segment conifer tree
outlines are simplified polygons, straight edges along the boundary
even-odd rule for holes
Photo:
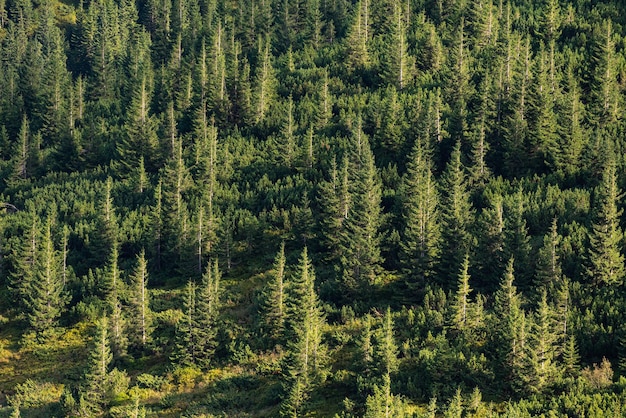
[[[461,162],[460,144],[458,141],[452,153],[441,183],[442,195],[442,250],[440,262],[441,279],[449,289],[452,277],[456,276],[461,269],[465,256],[470,253],[472,242],[472,237],[469,231],[473,211],[469,196],[464,168]]]
[[[283,401],[281,412],[286,416],[300,416],[306,399],[311,390],[317,385],[324,381],[326,374],[326,348],[322,341],[322,332],[326,321],[315,288],[315,275],[306,246],[302,253],[298,270],[299,274],[294,279],[289,298],[289,316],[290,332],[289,355],[284,366],[284,374],[288,383],[287,395]]]
[[[319,182],[318,191],[317,202],[320,208],[319,213],[320,242],[325,250],[325,254],[324,261],[335,269],[339,268],[341,253],[342,232],[345,228],[349,210],[350,200],[348,170],[349,165],[346,157],[341,166],[337,166],[336,158],[333,154],[329,175],[330,178]]]
[[[14,144],[14,150],[12,153],[12,164],[13,168],[12,176],[9,178],[9,182],[12,182],[28,178],[32,173],[31,140],[31,134],[28,120],[25,114],[22,119],[22,123],[18,135],[17,140]]]
[[[357,378],[357,383],[359,387],[359,391],[370,391],[375,382],[373,375],[375,371],[374,356],[374,334],[372,328],[372,319],[371,315],[367,314],[363,318],[363,328],[359,344],[359,357],[362,369],[361,372]]]
[[[60,316],[67,302],[62,277],[60,253],[54,248],[54,243],[51,230],[52,226],[52,219],[48,218],[46,222],[44,233],[42,239],[42,248],[35,266],[37,273],[35,280],[30,287],[30,292],[28,296],[28,303],[29,309],[28,318],[31,326],[39,336],[43,336],[48,331],[52,330],[57,324]]]
[[[522,377],[525,366],[526,358],[527,323],[525,313],[521,306],[521,299],[514,284],[514,261],[510,258],[499,287],[494,296],[493,318],[495,322],[492,326],[494,343],[497,361],[500,367],[497,371],[504,375],[501,376],[509,387],[517,387],[525,381]]]
[[[616,54],[614,36],[611,20],[604,20],[601,26],[595,28],[595,47],[592,57],[595,69],[593,83],[593,108],[597,123],[602,127],[616,121],[620,115],[621,106],[617,81]]]
[[[125,173],[130,173],[136,168],[142,158],[152,171],[157,165],[157,153],[159,149],[159,141],[156,130],[157,126],[155,119],[150,113],[151,93],[149,84],[150,80],[144,75],[140,84],[134,93],[128,114],[128,119],[125,125],[125,137],[118,143],[117,150],[119,157],[119,162],[123,167],[122,171]]]
[[[484,187],[488,181],[491,175],[491,170],[487,163],[487,154],[490,150],[490,146],[487,140],[487,129],[485,115],[483,114],[478,124],[476,137],[474,142],[472,143],[471,160],[469,179],[470,182],[473,187]]]
[[[268,328],[268,332],[273,339],[280,341],[284,335],[286,315],[286,290],[285,269],[286,265],[285,250],[285,243],[283,241],[275,258],[273,268],[271,272],[271,277],[264,290],[262,310],[264,323]]]
[[[118,244],[114,244],[104,273],[104,281],[102,284],[102,289],[106,306],[106,311],[109,316],[109,321],[111,340],[111,349],[115,358],[125,357],[128,344],[127,325],[126,317],[122,309],[122,302],[121,298],[124,293],[124,284],[121,279],[121,272],[119,268],[119,255]]]
[[[424,147],[422,141],[418,138],[408,161],[402,189],[402,194],[405,224],[403,238],[401,244],[403,265],[410,275],[409,281],[424,285],[433,275],[439,253],[441,232],[439,223],[438,194],[436,182],[432,170],[432,165],[428,151]]]
[[[562,360],[563,373],[565,377],[570,378],[575,378],[578,376],[580,367],[580,357],[575,337],[571,334],[568,338],[561,354]]]
[[[370,19],[369,0],[361,0],[356,3],[353,21],[346,39],[347,57],[348,64],[350,68],[359,70],[367,68],[370,62],[369,51],[369,40],[371,36]]]
[[[560,282],[562,278],[562,272],[559,252],[559,248],[561,237],[558,233],[557,226],[557,219],[554,217],[549,233],[544,236],[543,241],[543,245],[538,254],[536,273],[537,283],[542,286],[551,291],[555,290],[555,288]]]
[[[182,366],[191,366],[196,364],[196,359],[198,351],[198,343],[197,328],[195,324],[197,312],[196,309],[196,284],[190,279],[185,288],[183,303],[183,315],[181,320],[177,324],[176,331],[175,348],[171,360],[176,364]]]
[[[408,52],[407,32],[408,18],[404,9],[404,5],[399,2],[393,2],[393,21],[390,32],[387,36],[387,41],[384,66],[383,71],[385,81],[399,90],[406,88],[411,82],[414,61]]]
[[[85,375],[84,392],[82,396],[90,413],[97,414],[106,406],[107,401],[106,396],[109,372],[109,366],[112,360],[112,356],[109,344],[108,331],[109,326],[106,315],[96,323],[96,331],[93,342],[93,347],[90,353],[89,362]]]
[[[276,80],[272,60],[271,45],[269,36],[266,36],[265,39],[259,38],[258,50],[259,60],[255,73],[255,84],[256,88],[255,95],[255,122],[258,124],[264,122],[273,103],[276,92]]]
[[[401,418],[410,416],[410,413],[405,412],[405,409],[401,398],[391,392],[391,379],[389,375],[385,374],[382,379],[382,384],[374,386],[373,394],[368,396],[366,400],[365,411],[364,418],[393,418],[391,417]]]
[[[535,61],[533,80],[529,93],[529,116],[531,120],[530,153],[538,170],[542,171],[546,168],[554,169],[557,165],[558,141],[559,128],[555,108],[558,92],[552,89],[550,79],[550,65],[549,58],[542,44]]]
[[[529,339],[530,346],[529,365],[530,369],[527,374],[529,378],[528,384],[531,391],[536,392],[542,392],[555,382],[558,373],[556,359],[557,349],[557,335],[555,331],[554,313],[548,303],[546,290],[544,288],[541,293],[539,304],[535,313],[532,332]]]
[[[450,57],[452,61],[450,66],[451,68],[451,78],[449,96],[450,110],[451,112],[449,120],[449,131],[452,138],[457,141],[462,141],[466,138],[468,129],[468,108],[467,104],[472,92],[472,85],[470,84],[469,65],[470,54],[467,52],[465,28],[463,18],[458,28],[458,34],[455,40],[454,48]]]
[[[349,208],[345,229],[342,236],[342,250],[341,261],[344,285],[351,291],[361,291],[366,290],[375,283],[381,267],[380,240],[379,230],[381,221],[381,188],[378,178],[378,174],[367,138],[362,131],[359,123],[356,130],[354,141],[355,149],[351,168],[353,170],[350,194],[352,204]]]
[[[621,251],[623,237],[623,233],[619,223],[622,211],[616,206],[623,195],[618,185],[617,171],[614,161],[614,157],[610,151],[609,160],[604,167],[601,184],[596,188],[596,199],[594,219],[589,236],[589,252],[587,258],[587,274],[594,285],[618,285],[624,282],[624,256]]]
[[[574,72],[574,63],[569,63],[566,70],[564,93],[560,97],[560,102],[559,107],[561,110],[558,115],[560,119],[561,133],[558,138],[560,150],[557,156],[557,167],[567,173],[571,174],[576,172],[580,167],[580,159],[585,143],[585,137],[582,123],[584,115],[584,109],[581,99],[581,91],[578,80]]]
[[[143,249],[137,257],[137,263],[133,273],[130,278],[130,286],[131,294],[130,305],[132,328],[132,339],[135,346],[143,349],[149,341],[152,330],[153,315],[150,306],[150,299],[147,286],[148,280],[148,274],[147,263],[144,250]]]
[[[40,257],[41,249],[41,227],[38,215],[33,211],[29,212],[30,224],[27,231],[25,231],[22,237],[22,241],[18,247],[14,249],[12,255],[13,271],[11,272],[10,285],[12,292],[22,307],[28,308],[28,299],[32,291],[32,287],[37,285],[37,279],[38,261]]]
[[[466,254],[466,256],[458,276],[458,286],[453,305],[453,324],[456,329],[462,332],[468,328],[470,322],[470,306],[469,295],[472,290],[469,286],[469,281],[470,277],[468,272],[469,268],[469,258]]]
[[[398,349],[395,341],[393,320],[390,308],[388,307],[383,318],[382,327],[379,332],[376,339],[375,356],[377,360],[379,373],[383,376],[389,376],[398,370]]]
[[[192,186],[192,179],[183,156],[183,148],[182,139],[176,139],[175,153],[165,167],[162,177],[162,209],[165,213],[164,222],[164,231],[167,235],[165,240],[168,245],[168,250],[180,267],[186,262],[190,260],[193,243],[191,239],[191,229],[189,225],[189,211],[186,197]]]
[[[207,369],[212,362],[217,343],[216,339],[218,323],[217,320],[220,308],[220,286],[221,274],[219,270],[218,261],[216,260],[212,263],[208,263],[200,285],[196,288],[195,307],[194,305],[195,316],[192,323],[197,342],[197,349],[195,353],[195,364],[203,369]]]
[[[515,260],[515,269],[516,275],[521,286],[525,287],[530,285],[533,272],[533,267],[531,261],[531,249],[530,238],[528,234],[528,228],[526,223],[524,206],[525,202],[524,194],[521,188],[508,199],[508,205],[505,206],[505,232],[504,251],[507,258]]]

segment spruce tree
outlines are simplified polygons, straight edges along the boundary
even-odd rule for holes
[[[153,314],[150,308],[150,299],[147,285],[148,281],[148,275],[147,262],[143,248],[138,256],[134,271],[130,278],[130,289],[131,293],[130,304],[132,335],[133,345],[141,349],[145,348],[150,339],[152,330]]]
[[[422,141],[418,139],[407,164],[407,169],[401,189],[404,211],[405,224],[403,238],[401,245],[401,259],[404,267],[409,275],[408,280],[410,284],[425,285],[429,279],[433,277],[435,268],[439,255],[441,232],[439,221],[438,196],[437,186],[432,170],[432,165],[428,151],[424,147]]]
[[[441,275],[440,280],[444,283],[446,288],[451,288],[452,279],[460,270],[466,255],[470,253],[473,239],[470,233],[470,225],[472,221],[473,211],[468,190],[464,167],[461,161],[460,143],[458,141],[454,148],[442,179],[441,187],[442,193],[442,250],[440,262]]]
[[[265,121],[272,105],[276,94],[276,80],[272,60],[271,45],[269,36],[266,36],[265,39],[259,38],[258,48],[259,62],[256,69],[255,76],[255,83],[256,89],[254,93],[255,105],[255,122],[259,124]]]
[[[369,41],[371,36],[369,2],[371,0],[361,0],[356,3],[354,18],[346,40],[346,52],[348,65],[352,69],[359,70],[366,69],[370,62],[369,51]]]
[[[191,279],[187,283],[183,297],[182,317],[177,324],[176,331],[175,345],[171,360],[176,364],[180,366],[190,366],[195,365],[198,351],[198,341],[197,328],[195,324],[197,314],[196,305],[196,285]]]
[[[107,391],[109,371],[109,366],[113,358],[109,344],[108,331],[109,326],[106,315],[96,322],[96,331],[93,342],[93,347],[90,352],[89,361],[85,375],[83,392],[82,396],[87,410],[91,413],[96,415],[101,412],[107,403]]]
[[[61,258],[59,253],[54,247],[54,243],[51,230],[52,226],[52,221],[49,217],[46,222],[42,243],[42,250],[39,256],[35,267],[37,272],[36,278],[30,287],[30,292],[28,295],[28,304],[29,308],[28,319],[31,326],[39,336],[44,336],[46,332],[51,330],[58,324],[58,320],[67,302],[67,298],[64,292],[63,280],[61,268]]]
[[[528,384],[531,391],[541,393],[552,385],[556,380],[558,371],[557,368],[556,356],[558,352],[557,339],[557,334],[555,329],[554,314],[552,309],[548,303],[546,290],[544,288],[541,294],[539,304],[535,313],[532,332],[529,338],[530,352],[529,359]]]
[[[281,341],[284,336],[286,313],[286,292],[287,284],[285,278],[286,259],[285,256],[285,243],[283,241],[275,258],[270,278],[264,290],[262,310],[263,320],[269,334],[274,340]]]
[[[381,188],[373,156],[366,135],[362,132],[359,122],[353,141],[356,148],[352,157],[352,181],[350,193],[352,204],[349,208],[345,229],[341,237],[342,252],[341,261],[344,285],[349,291],[356,292],[367,291],[376,281],[381,268],[382,258],[380,252],[381,196]]]
[[[288,345],[289,353],[285,363],[283,372],[286,378],[287,386],[287,395],[283,401],[281,412],[286,416],[300,416],[306,399],[313,388],[323,382],[326,376],[326,348],[322,341],[322,334],[325,323],[325,317],[315,290],[315,275],[306,246],[301,255],[298,272],[294,279],[289,298],[289,328],[291,337]]]
[[[621,251],[623,238],[623,233],[619,224],[622,212],[617,205],[623,194],[618,186],[617,169],[612,157],[606,164],[603,171],[601,184],[596,188],[596,197],[594,219],[589,236],[589,251],[587,257],[587,275],[595,286],[618,285],[624,282],[624,256]]]
[[[548,234],[544,235],[543,241],[543,245],[540,249],[538,255],[536,272],[537,284],[544,287],[550,291],[553,292],[560,282],[562,278],[562,273],[559,249],[561,237],[558,233],[557,228],[557,219],[554,217],[550,230]]]
[[[218,261],[216,260],[212,263],[208,263],[200,284],[196,289],[196,293],[194,309],[195,313],[192,323],[193,331],[197,341],[195,355],[195,364],[203,369],[207,369],[212,362],[217,344],[216,338],[218,327],[218,316],[220,309],[220,286],[221,274],[219,270]]]
[[[469,296],[472,290],[469,286],[469,281],[470,277],[468,272],[469,268],[469,257],[466,256],[458,276],[458,285],[453,304],[453,326],[459,331],[465,331],[470,324],[470,309],[471,311]]]
[[[525,367],[527,353],[526,348],[528,326],[525,313],[521,305],[521,299],[514,284],[514,260],[510,259],[499,287],[494,296],[492,336],[498,366],[497,371],[506,387],[516,389],[523,385],[524,380],[523,375]]]

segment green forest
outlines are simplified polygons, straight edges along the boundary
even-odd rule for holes
[[[626,6],[619,0],[0,0],[0,417],[327,417],[331,418],[626,417],[626,50]]]

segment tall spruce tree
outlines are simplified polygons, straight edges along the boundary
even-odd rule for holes
[[[54,242],[52,235],[52,219],[49,217],[46,222],[44,233],[42,239],[42,249],[35,266],[37,272],[35,280],[30,287],[30,291],[28,295],[28,304],[29,308],[28,319],[31,326],[39,336],[43,336],[58,324],[58,320],[67,302],[62,278],[61,263],[61,258],[59,252],[55,249]]]
[[[609,152],[610,156],[604,168],[600,185],[596,189],[596,199],[594,211],[594,220],[589,235],[589,251],[587,257],[587,275],[595,286],[618,285],[624,282],[624,256],[622,252],[623,232],[620,226],[620,219],[622,212],[617,205],[623,195],[618,185],[617,170],[612,152]]]
[[[441,187],[442,193],[442,250],[440,262],[441,280],[446,288],[452,288],[453,279],[460,270],[466,255],[470,253],[473,239],[470,233],[470,225],[472,221],[473,211],[467,186],[465,170],[461,160],[460,142],[457,142],[453,150],[442,179]]]
[[[150,298],[147,284],[148,282],[148,272],[147,263],[144,250],[143,249],[137,257],[136,265],[133,273],[130,278],[130,290],[131,294],[130,301],[130,319],[132,328],[131,333],[133,345],[143,350],[150,340],[152,330],[153,314],[150,308]]]
[[[83,392],[82,397],[84,401],[86,412],[96,415],[100,413],[106,407],[107,401],[107,392],[109,372],[109,366],[113,358],[109,344],[108,332],[109,326],[106,315],[97,321],[96,326],[96,330],[93,341],[93,346],[90,353],[88,366],[85,375]]]
[[[285,243],[283,241],[275,258],[270,278],[265,288],[263,295],[263,299],[262,312],[264,324],[270,336],[275,340],[281,341],[284,336],[286,315],[286,290],[287,286],[286,279],[286,270]]]
[[[439,221],[438,196],[437,186],[432,170],[432,165],[429,152],[418,138],[407,164],[407,172],[404,177],[401,192],[403,202],[405,226],[401,246],[402,252],[401,257],[403,265],[409,276],[407,281],[411,284],[424,285],[432,278],[439,254],[441,233]]]
[[[351,291],[367,291],[376,281],[381,268],[382,258],[380,252],[381,198],[381,187],[372,152],[366,135],[361,131],[360,117],[353,138],[354,149],[351,162],[351,175],[350,194],[352,204],[349,209],[345,228],[342,235],[342,254],[341,259],[343,282],[346,288]]]
[[[197,349],[195,355],[195,363],[203,369],[207,369],[212,363],[217,344],[216,338],[219,324],[218,320],[218,316],[220,309],[220,286],[221,274],[219,270],[218,261],[214,259],[213,263],[207,263],[206,270],[202,277],[201,283],[196,290],[195,315],[192,325],[195,329],[194,333],[197,339]]]
[[[458,276],[458,285],[453,304],[452,306],[453,310],[453,316],[452,320],[454,328],[462,332],[468,328],[470,321],[470,316],[471,306],[469,296],[472,290],[469,286],[469,281],[470,277],[468,272],[469,268],[469,258],[466,254],[466,256]]]
[[[301,416],[307,398],[313,388],[323,382],[326,376],[327,348],[322,342],[322,335],[325,324],[325,317],[315,289],[315,275],[306,246],[301,255],[298,272],[294,279],[289,298],[289,326],[290,333],[289,354],[285,362],[283,369],[287,384],[286,393],[281,408],[281,413],[285,416]]]

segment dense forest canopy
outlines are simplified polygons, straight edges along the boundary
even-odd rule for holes
[[[626,329],[624,203],[626,180],[626,17],[622,1],[553,0],[0,0],[0,416],[371,417],[432,417],[621,416],[626,404]]]

